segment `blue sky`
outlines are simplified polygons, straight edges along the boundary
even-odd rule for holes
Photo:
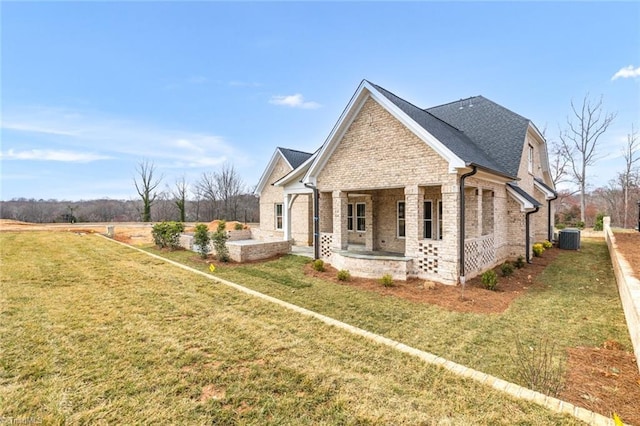
[[[144,159],[154,162],[169,187],[181,176],[194,184],[202,173],[216,170],[225,162],[232,163],[248,187],[255,185],[277,145],[312,152],[322,144],[362,79],[369,80],[424,108],[480,94],[530,119],[553,140],[565,123],[572,99],[579,103],[588,91],[594,98],[604,95],[604,108],[619,114],[601,141],[602,160],[589,172],[592,186],[605,185],[622,167],[620,152],[632,125],[640,129],[640,2],[488,2],[421,2],[399,3],[359,2],[262,3],[190,2],[13,2],[0,2],[1,36],[1,177],[0,200],[18,197],[75,200],[107,197],[122,199],[137,198],[133,184],[136,165]]]

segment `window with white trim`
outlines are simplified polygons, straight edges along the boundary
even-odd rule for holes
[[[349,231],[353,231],[354,229],[354,214],[353,209],[354,205],[351,203],[347,205],[347,230]]]
[[[364,232],[366,230],[365,215],[365,203],[356,203],[356,231],[360,232]]]
[[[283,228],[283,203],[276,203],[275,206],[275,229],[280,230],[284,229]]]
[[[400,238],[406,238],[406,215],[405,210],[406,206],[405,201],[397,201],[397,236]]]
[[[431,239],[433,236],[433,202],[430,200],[425,200],[423,206],[424,204],[423,223],[423,238],[427,239]]]
[[[534,171],[534,149],[532,145],[528,145],[528,171],[529,173],[533,173]]]

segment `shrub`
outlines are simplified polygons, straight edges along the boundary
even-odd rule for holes
[[[218,224],[216,231],[213,233],[212,237],[213,245],[215,249],[217,259],[223,262],[229,262],[229,252],[226,243],[228,236],[226,230],[226,221],[222,220]]]
[[[197,247],[198,252],[203,259],[207,258],[210,249],[211,237],[208,228],[206,224],[196,224],[195,228],[194,239],[194,243]]]
[[[325,272],[324,261],[320,259],[316,259],[313,263],[313,269],[319,272]]]
[[[540,257],[545,250],[542,243],[537,243],[533,244],[532,248],[534,256],[539,257]]]
[[[566,228],[566,225],[562,223],[557,223],[555,226],[556,229],[561,230]]]
[[[516,357],[512,356],[512,360],[516,366],[516,375],[521,383],[530,389],[553,396],[557,396],[562,389],[564,372],[564,364],[560,361],[554,360],[555,345],[549,342],[548,338],[541,338],[537,346],[531,345],[525,345],[516,337]]]
[[[598,213],[596,216],[596,218],[594,226],[594,231],[602,231],[603,229],[603,224],[604,214],[602,213]]]
[[[546,240],[542,242],[542,244],[544,249],[549,249],[553,247],[553,245],[550,241]]]
[[[586,224],[582,221],[578,221],[575,226],[579,229],[584,229],[585,225]]]
[[[393,278],[391,274],[386,274],[382,276],[381,280],[380,280],[382,285],[385,287],[393,287],[394,285],[394,283]]]
[[[489,290],[495,290],[497,287],[497,281],[498,283],[497,275],[494,270],[486,270],[481,276],[481,280],[484,287]]]
[[[510,262],[506,262],[501,265],[501,272],[503,277],[507,277],[513,274],[515,268],[513,264]]]
[[[244,225],[241,223],[236,223],[234,226],[234,230],[242,230],[244,229]]]
[[[523,268],[525,265],[525,261],[523,256],[518,256],[518,257],[514,263],[514,266],[519,269]]]
[[[350,281],[351,278],[350,273],[348,270],[343,270],[345,269],[338,271],[337,276],[338,280],[341,281]]]
[[[152,234],[155,245],[161,248],[168,248],[173,250],[179,247],[179,241],[180,235],[184,230],[184,223],[171,221],[169,222],[165,221],[154,225],[152,229]]]

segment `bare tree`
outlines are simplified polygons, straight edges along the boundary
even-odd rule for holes
[[[223,218],[226,220],[238,220],[238,207],[244,184],[232,164],[224,163],[220,172],[214,173],[219,200],[223,203]]]
[[[560,183],[569,182],[569,157],[565,152],[563,145],[553,141],[550,145],[550,166],[551,178],[554,184],[556,188]]]
[[[186,203],[188,191],[188,185],[186,181],[184,174],[180,179],[176,180],[174,187],[172,191],[172,195],[174,199],[174,203],[177,208],[179,212],[180,219],[181,223],[186,221]]]
[[[154,163],[147,160],[143,160],[138,165],[136,169],[137,177],[134,177],[134,183],[137,191],[143,203],[142,222],[151,222],[151,207],[158,195],[154,190],[161,184],[162,177],[154,177],[155,169]]]
[[[624,208],[623,213],[623,228],[627,227],[629,207],[629,192],[632,186],[640,184],[636,180],[638,173],[635,169],[639,168],[635,165],[640,159],[640,141],[633,125],[632,124],[631,133],[627,135],[627,143],[623,151],[623,156],[625,160],[625,169],[620,175],[621,185],[622,183]]]
[[[585,195],[587,183],[587,168],[592,165],[600,158],[597,149],[599,139],[616,117],[616,113],[603,113],[602,108],[603,96],[596,102],[592,102],[587,94],[584,98],[581,107],[577,109],[572,99],[571,106],[573,116],[567,119],[568,128],[560,133],[562,152],[571,168],[569,173],[579,188],[580,195],[581,221],[585,222]]]
[[[208,204],[209,212],[208,216],[209,220],[216,219],[216,202],[218,198],[218,193],[216,181],[215,173],[211,173],[203,172],[200,179],[197,184],[197,191],[201,198]]]

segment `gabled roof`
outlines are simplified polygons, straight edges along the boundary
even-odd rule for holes
[[[513,176],[517,176],[523,150],[523,146],[528,128],[531,123],[528,119],[519,115],[492,101],[481,96],[477,96],[466,99],[426,109],[425,111],[439,118],[465,133],[494,163],[498,165],[503,173]]]
[[[543,180],[538,178],[539,177],[534,177],[534,186],[536,187],[545,194],[545,198],[548,200],[552,200],[556,198],[557,198],[557,193],[554,189],[547,185],[545,183]]]
[[[300,151],[286,148],[278,147],[277,149],[279,150],[285,159],[293,169],[297,168],[308,159],[313,155],[310,153]]]
[[[266,185],[274,183],[267,181],[280,157],[284,159],[293,171],[310,158],[313,154],[287,148],[277,147],[262,175],[254,191],[255,194],[260,194]],[[278,179],[282,178],[281,175]]]
[[[395,95],[382,87],[372,84],[378,90],[412,119],[435,137],[460,158],[468,164],[474,164],[491,170],[496,171],[514,178],[517,176],[517,169],[512,173],[507,173],[502,166],[481,149],[481,148],[470,136],[445,120],[430,112],[419,108]],[[520,145],[520,149],[522,149],[523,134]]]

